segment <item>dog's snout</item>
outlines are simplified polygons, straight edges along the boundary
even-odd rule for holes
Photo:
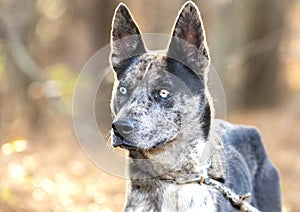
[[[125,138],[133,131],[136,125],[136,122],[134,120],[126,118],[122,118],[114,122],[112,125],[113,130],[115,134]]]

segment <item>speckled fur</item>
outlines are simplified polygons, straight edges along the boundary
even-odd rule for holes
[[[237,211],[219,191],[212,187],[193,182],[203,175],[207,175],[222,182],[238,194],[253,193],[251,203],[264,211],[280,211],[280,193],[278,173],[267,157],[259,135],[256,129],[232,125],[223,121],[214,119],[214,112],[212,102],[206,85],[207,81],[207,73],[210,62],[209,52],[207,47],[204,29],[199,12],[195,4],[190,1],[183,6],[178,16],[173,29],[173,37],[166,51],[154,52],[148,52],[144,44],[138,28],[125,5],[121,3],[116,11],[112,27],[112,40],[111,65],[115,72],[115,80],[111,104],[114,122],[126,118],[134,121],[134,130],[125,136],[118,133],[116,129],[112,130],[112,146],[128,149],[130,158],[129,163],[130,181],[128,185],[127,199],[124,211],[128,212],[171,211]],[[158,95],[159,89],[167,89],[170,93],[170,97],[162,100]],[[126,93],[119,92],[121,87],[126,89]],[[211,158],[211,166],[206,162]],[[272,186],[266,182],[272,182]]]

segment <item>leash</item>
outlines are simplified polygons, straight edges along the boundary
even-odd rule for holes
[[[205,184],[206,185],[214,187],[217,190],[228,200],[229,200],[233,207],[239,209],[239,212],[260,212],[260,211],[249,203],[248,204],[247,199],[249,199],[251,195],[251,193],[247,193],[243,195],[239,195],[229,188],[222,183],[218,181],[211,178],[205,173],[205,174],[200,177],[200,179],[196,179],[192,181],[186,182],[179,182],[175,180],[176,183],[182,185],[182,184],[191,183],[195,182],[200,184],[201,185]],[[208,170],[211,165],[211,158],[206,161],[206,169]],[[172,180],[167,180],[167,181],[171,182],[175,182]],[[165,180],[167,179],[162,179]]]
[[[250,204],[250,203],[246,200],[250,198],[251,194],[252,193],[247,193],[243,195],[239,195],[229,188],[222,183],[209,177],[206,173],[200,177],[200,179],[197,179],[189,182],[181,183],[174,181],[178,184],[182,184],[196,182],[200,184],[201,185],[205,184],[206,185],[214,187],[217,190],[228,200],[229,200],[233,207],[239,209],[239,212],[262,212]],[[209,168],[211,165],[211,156],[206,162],[206,170],[208,173]],[[175,182],[171,180],[170,180],[166,180],[170,182]]]
[[[214,188],[222,193],[226,199],[228,199],[234,207],[238,208],[240,212],[261,212],[246,201],[251,195],[251,193],[248,193],[244,195],[238,195],[229,188],[227,187],[223,184],[219,182],[208,177],[204,177],[202,176],[198,182],[200,185],[205,184],[214,187]]]

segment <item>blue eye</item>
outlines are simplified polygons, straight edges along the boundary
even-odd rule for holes
[[[127,89],[126,88],[121,86],[119,89],[119,91],[122,95],[126,95],[127,93]]]
[[[163,89],[159,90],[159,93],[158,93],[161,98],[166,99],[169,97],[170,93],[169,91],[165,89]]]

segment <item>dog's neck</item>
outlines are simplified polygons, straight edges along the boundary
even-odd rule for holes
[[[164,149],[152,151],[130,150],[130,185],[127,196],[127,201],[125,211],[154,211],[160,209],[169,209],[166,211],[175,211],[179,208],[191,208],[198,211],[199,207],[205,211],[217,211],[215,202],[218,194],[214,194],[215,190],[208,186],[199,184],[198,181],[202,176],[208,176],[215,179],[220,179],[224,177],[225,169],[224,161],[222,153],[222,149],[215,148],[218,139],[211,135],[209,140],[205,142],[201,140],[194,139],[190,140],[177,140],[170,143]]]
[[[210,143],[197,140],[187,141],[189,142],[177,141],[172,142],[162,149],[149,151],[130,150],[130,171],[131,179],[160,179],[165,180],[174,181],[178,183],[183,183],[191,181],[198,179],[202,176],[207,176],[207,171],[209,167],[209,161],[210,157],[211,149]]]
[[[161,180],[166,180],[173,181],[179,184],[183,184],[188,182],[192,182],[204,176],[204,177],[209,176],[215,179],[224,179],[225,175],[225,168],[222,144],[219,143],[219,138],[213,131],[207,142],[200,139],[193,139],[189,140],[188,138],[173,141],[161,148],[147,151],[137,150],[130,150],[130,167],[130,177],[132,180],[137,179],[150,180],[148,179]]]
[[[210,157],[206,159],[202,153],[200,146],[195,145],[198,141],[186,142],[186,145],[176,143],[176,153],[171,145],[163,151],[156,152],[156,155],[152,152],[134,151],[130,152],[131,161],[130,166],[130,174],[131,179],[129,184],[130,186],[127,195],[127,201],[125,211],[177,211],[180,209],[184,210],[188,209],[193,210],[199,210],[200,208],[205,211],[217,211],[216,204],[217,195],[214,194],[215,190],[208,186],[197,183],[202,176],[207,176],[211,165],[209,162]]]

